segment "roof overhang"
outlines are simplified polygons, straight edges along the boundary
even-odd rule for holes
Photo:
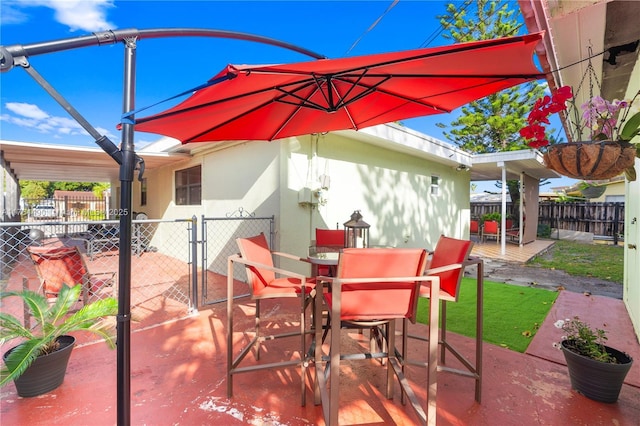
[[[120,167],[110,156],[100,149],[94,148],[1,140],[0,145],[2,155],[12,173],[20,180],[66,181],[89,182],[109,182],[118,180]],[[145,160],[145,170],[151,170],[190,156],[184,154],[147,152],[136,152]]]
[[[388,123],[369,127],[358,130],[343,130],[330,133],[374,146],[424,159],[455,168],[462,165],[466,168],[471,167],[472,155],[450,144],[395,123]],[[147,147],[157,150],[175,153],[187,153],[192,155],[224,149],[250,141],[203,142],[182,144],[175,138],[163,137]]]
[[[471,181],[496,180],[501,180],[503,166],[506,170],[506,177],[508,180],[519,179],[522,173],[538,179],[553,178],[558,178],[562,176],[556,172],[547,168],[544,164],[542,154],[536,150],[522,150],[518,151],[511,151],[481,154],[477,154],[473,156],[471,171]]]

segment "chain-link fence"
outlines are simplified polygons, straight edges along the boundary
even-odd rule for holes
[[[227,273],[227,260],[229,256],[238,253],[238,248],[236,242],[236,238],[253,236],[263,232],[273,248],[274,222],[274,217],[253,217],[240,210],[236,217],[210,218],[202,217],[202,224],[203,246],[202,253],[202,292],[201,299],[203,305],[218,303],[226,300],[227,285],[226,281]],[[242,265],[235,263],[234,268],[234,277],[240,281],[247,281],[245,269]]]
[[[99,297],[112,296],[117,298],[119,259],[119,221],[90,222],[76,222],[0,223],[0,287],[4,290],[20,290],[24,287],[54,295],[62,284],[84,284],[83,300],[89,302]],[[193,261],[192,250],[194,222],[189,220],[168,221],[156,220],[134,220],[132,232],[131,293],[132,328],[139,328],[186,316],[194,307],[192,291],[197,278],[192,269]]]
[[[273,248],[274,217],[255,217],[240,210],[233,217],[207,218],[203,215],[200,230],[195,216],[192,220],[133,220],[131,243],[131,295],[132,329],[139,328],[186,316],[198,306],[213,304],[226,300],[227,282],[227,258],[237,252],[236,238],[265,233]],[[84,284],[83,302],[88,303],[101,297],[118,297],[119,242],[119,221],[85,221],[81,222],[26,222],[0,223],[0,289],[18,291],[25,288],[55,296],[62,284]],[[238,281],[246,281],[246,273],[242,265],[235,265],[234,275]],[[12,312],[22,312],[21,306],[12,308]],[[198,254],[198,244],[202,246]]]

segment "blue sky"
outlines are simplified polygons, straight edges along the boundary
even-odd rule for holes
[[[447,1],[371,1],[160,1],[59,0],[3,0],[0,4],[0,41],[1,45],[26,44],[87,35],[95,31],[132,28],[142,29],[187,27],[237,31],[273,38],[308,49],[331,58],[445,45],[451,43],[438,35],[439,23],[435,16],[444,12]],[[173,37],[141,40],[137,43],[136,108],[149,106],[203,83],[229,63],[240,64],[284,63],[311,60],[307,56],[281,48],[251,42],[215,38]],[[121,44],[83,48],[31,57],[30,64],[96,128],[117,144],[120,138],[115,126],[119,123],[122,109],[123,60],[124,50]],[[93,139],[21,68],[0,74],[0,139],[73,145],[94,146]],[[456,116],[452,114],[407,120],[403,123],[413,129],[443,139],[440,129],[434,125],[438,122],[448,123]],[[147,133],[136,133],[136,145],[141,146],[155,140],[160,136]],[[164,104],[157,109],[139,114],[144,116],[172,105]]]

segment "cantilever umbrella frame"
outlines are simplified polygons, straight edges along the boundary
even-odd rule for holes
[[[0,72],[6,72],[15,67],[21,67],[39,84],[94,138],[96,143],[120,165],[120,175],[121,189],[120,196],[122,211],[127,213],[120,216],[119,267],[117,331],[117,425],[131,425],[130,386],[130,324],[131,318],[130,301],[131,265],[132,186],[135,170],[139,170],[139,180],[144,172],[144,163],[140,157],[135,154],[133,116],[135,100],[135,72],[137,39],[175,36],[194,36],[236,39],[263,43],[291,50],[318,59],[325,57],[304,48],[270,38],[244,33],[219,30],[187,28],[163,28],[143,30],[128,29],[99,32],[85,36],[24,45],[0,46]],[[125,47],[124,64],[123,113],[121,149],[105,136],[100,134],[85,118],[32,67],[28,60],[29,56],[58,52],[77,48],[117,43],[122,41]]]

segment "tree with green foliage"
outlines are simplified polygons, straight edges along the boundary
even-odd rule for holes
[[[526,118],[536,99],[543,95],[546,84],[538,82],[530,82],[491,95],[463,106],[459,117],[448,124],[438,123],[438,127],[449,130],[443,132],[446,138],[465,151],[472,153],[489,153],[525,149],[529,148],[518,132],[526,124]],[[523,28],[517,4],[509,1],[469,0],[461,5],[451,3],[447,5],[446,14],[437,16],[444,30],[443,37],[456,42],[465,42],[498,38],[518,35]],[[520,197],[518,181],[510,181],[507,183],[514,207],[519,204]]]
[[[52,182],[53,190],[74,191],[83,191],[85,192],[92,191],[95,186],[99,185],[99,183],[91,182]]]
[[[26,199],[44,199],[53,197],[54,191],[58,190],[71,191],[92,191],[98,198],[102,198],[102,193],[111,186],[109,183],[99,182],[56,182],[25,180],[21,180],[19,184],[21,191],[21,196]]]
[[[110,183],[98,183],[93,186],[92,191],[95,196],[100,199],[104,198],[104,193],[110,189]]]
[[[40,181],[23,180],[19,182],[22,197],[29,200],[38,200],[50,197],[49,189],[50,187],[50,182]]]

